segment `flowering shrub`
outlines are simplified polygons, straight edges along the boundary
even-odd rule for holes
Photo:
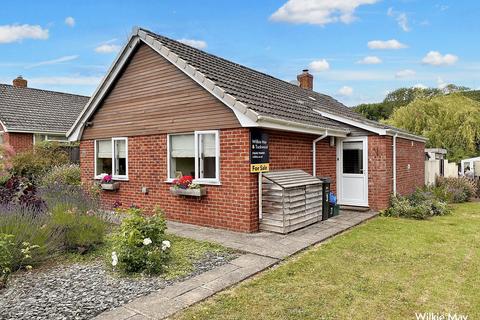
[[[16,245],[15,240],[15,235],[0,233],[0,288],[4,287],[9,276],[15,269],[24,268],[28,270],[32,268],[30,264],[32,257],[32,252],[38,249],[40,247],[37,245],[31,245],[27,242],[23,242],[20,247]],[[20,256],[20,262],[16,261],[16,256]]]
[[[173,187],[177,189],[196,189],[200,187],[198,184],[194,183],[193,182],[193,177],[191,176],[183,176],[179,178],[174,180],[173,181]]]
[[[31,150],[19,153],[12,157],[11,162],[11,168],[10,170],[13,175],[24,177],[28,179],[32,182],[36,183],[49,171],[54,167],[64,165],[70,163],[69,156],[61,146],[59,143],[43,142],[38,144]]]
[[[433,190],[437,195],[437,196],[450,203],[459,203],[469,201],[470,198],[476,196],[478,187],[476,181],[469,179],[464,177],[452,178],[439,177],[436,182],[436,186]]]
[[[54,185],[52,184],[73,185],[77,186],[81,185],[81,171],[79,165],[75,164],[65,164],[63,165],[57,166],[53,168],[44,175],[40,182],[40,185],[45,186]]]
[[[133,273],[142,272],[148,274],[157,274],[163,271],[169,258],[171,244],[165,237],[166,224],[163,213],[160,209],[156,209],[154,214],[150,216],[144,215],[140,209],[136,208],[131,208],[124,211],[128,216],[123,220],[119,231],[113,237],[114,248],[111,254],[111,265],[116,268],[128,273]]]
[[[46,205],[44,201],[37,195],[37,190],[36,186],[31,183],[28,179],[16,176],[12,176],[2,185],[0,187],[0,204],[6,205],[11,204],[17,204],[21,206],[27,207],[31,207],[37,211],[42,211],[46,209]]]
[[[61,233],[63,245],[66,250],[72,251],[72,250],[82,254],[94,248],[99,244],[103,243],[106,230],[106,224],[103,220],[96,216],[93,210],[82,212],[75,207],[70,207],[67,205],[59,203],[52,210],[50,227],[57,230]]]

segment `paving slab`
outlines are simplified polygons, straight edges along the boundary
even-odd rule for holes
[[[345,231],[375,216],[375,212],[341,212],[341,214],[328,220],[317,223],[286,235],[267,232],[261,232],[249,234],[184,224],[171,221],[167,223],[169,232],[181,236],[199,240],[205,240],[218,243],[224,246],[242,251],[244,254],[224,265],[196,276],[185,281],[177,283],[146,296],[138,298],[123,306],[101,314],[94,319],[101,320],[131,320],[164,319],[178,312],[252,276],[276,264],[286,258],[313,245],[326,240],[335,235]]]

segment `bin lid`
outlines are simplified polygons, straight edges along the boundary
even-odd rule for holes
[[[279,185],[284,188],[290,188],[316,184],[322,184],[322,181],[318,178],[313,176],[306,172],[302,170],[282,170],[278,171],[274,171],[262,174],[264,177]]]

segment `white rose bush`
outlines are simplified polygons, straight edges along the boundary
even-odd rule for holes
[[[127,216],[122,222],[120,229],[113,237],[112,241],[114,246],[111,256],[110,263],[114,268],[126,273],[142,273],[151,275],[162,273],[167,266],[172,245],[170,241],[166,239],[165,231],[166,229],[166,224],[163,213],[160,209],[156,209],[153,215],[144,214],[141,209],[135,208],[126,209]]]

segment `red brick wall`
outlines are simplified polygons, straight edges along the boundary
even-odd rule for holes
[[[252,232],[258,230],[258,175],[249,173],[249,129],[227,129],[220,131],[221,157],[221,186],[207,186],[207,196],[200,199],[189,197],[176,197],[170,194],[169,189],[170,185],[164,182],[167,176],[166,135],[158,135],[129,137],[128,143],[129,157],[129,182],[121,182],[120,189],[116,192],[102,191],[102,201],[107,208],[111,208],[115,201],[120,201],[125,208],[133,204],[149,210],[157,206],[164,208],[168,219],[194,224],[210,226],[246,232]],[[272,170],[287,169],[302,169],[311,173],[312,169],[312,142],[317,136],[275,131],[269,131],[270,139],[270,157]],[[329,147],[329,139],[324,139],[317,144],[318,174],[335,179],[335,147]],[[92,180],[94,173],[94,140],[83,140],[81,144],[80,156],[83,180]],[[149,194],[141,193],[142,185],[149,188]]]
[[[369,207],[374,210],[379,210],[387,208],[389,204],[390,196],[393,190],[392,153],[392,137],[388,136],[380,136],[376,135],[368,137],[368,193]]]
[[[220,130],[221,156],[221,186],[207,186],[207,196],[200,199],[189,197],[176,197],[170,194],[169,189],[170,185],[164,182],[167,176],[166,134],[129,137],[129,182],[121,182],[120,190],[116,192],[102,192],[102,200],[107,207],[111,207],[115,201],[119,201],[126,207],[134,204],[149,210],[156,206],[163,208],[169,219],[193,224],[210,226],[246,232],[252,232],[258,230],[258,175],[249,173],[249,130],[244,128]],[[388,206],[393,187],[393,180],[392,136],[368,136],[368,162],[369,206],[374,210],[384,209]],[[270,143],[270,156],[271,170],[290,169],[301,169],[312,174],[312,142],[317,136],[277,131],[269,131]],[[424,179],[423,154],[424,144],[416,142],[412,146],[409,140],[397,139],[397,189],[400,194],[410,193],[423,184]],[[329,176],[332,180],[332,189],[335,190],[336,180],[336,147],[329,147],[330,138],[317,142],[317,176]],[[91,180],[94,174],[94,145],[92,140],[83,140],[81,144],[82,179]],[[142,185],[149,188],[149,194],[141,193]]]
[[[4,136],[4,142],[10,144],[13,148],[16,153],[20,152],[27,151],[33,148],[33,134],[29,133],[5,133]]]
[[[249,129],[223,129],[220,134],[221,150],[221,186],[207,186],[207,195],[199,199],[194,197],[181,197],[173,196],[169,191],[170,185],[164,182],[167,176],[167,165],[166,134],[156,135],[129,137],[128,143],[129,157],[129,182],[121,182],[120,189],[116,192],[102,191],[102,201],[107,207],[111,207],[116,200],[120,201],[125,208],[133,204],[149,210],[157,206],[165,210],[168,219],[194,224],[209,226],[247,232],[252,232],[258,230],[257,176],[249,173]],[[91,180],[94,175],[94,140],[86,140],[81,142],[81,155],[82,179]],[[149,187],[149,193],[144,195],[141,191],[142,186]]]
[[[313,135],[280,131],[276,131],[270,130],[269,132],[269,140],[270,162],[271,170],[292,169],[301,169],[313,175],[313,154],[312,150],[313,142],[319,136]],[[329,177],[332,181],[332,189],[335,193],[336,177],[336,147],[330,147],[330,136],[317,142],[316,147],[316,159],[317,171],[316,175],[320,177]]]
[[[332,148],[330,145],[330,136],[324,139],[317,142],[316,158],[316,162],[317,170],[316,175],[320,177],[327,177],[331,179],[331,190],[336,193],[336,167],[337,163],[336,146],[335,144]]]
[[[398,138],[396,142],[397,148],[397,193],[402,195],[409,194],[415,191],[417,187],[422,187],[424,184],[424,160],[425,154],[424,156],[425,143]]]
[[[374,210],[379,210],[387,208],[389,204],[390,197],[393,192],[393,137],[389,136],[369,136],[368,140],[369,158],[369,206]],[[397,165],[396,176],[397,182],[397,193],[403,195],[409,194],[415,191],[415,189],[424,185],[424,155],[425,143],[397,138]]]

